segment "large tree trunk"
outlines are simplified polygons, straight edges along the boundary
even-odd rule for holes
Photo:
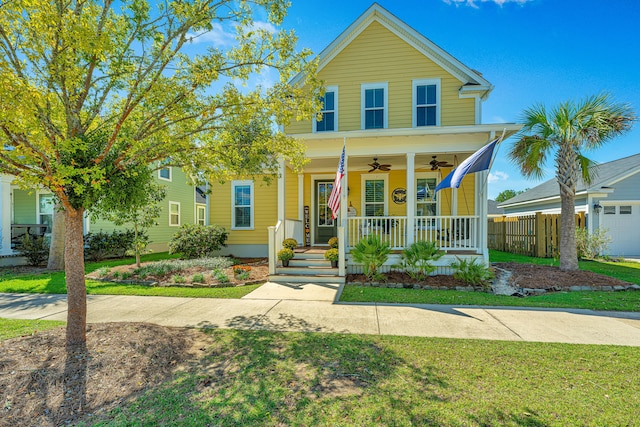
[[[66,333],[66,346],[82,344],[86,342],[86,287],[84,275],[84,253],[83,230],[83,209],[74,210],[73,208],[66,208],[64,212],[65,216],[65,251],[64,255],[68,304],[67,326]]]
[[[567,194],[561,188],[561,219],[560,242],[560,269],[564,271],[577,271],[579,268],[578,264],[576,240],[575,202],[573,194]]]
[[[65,226],[65,220],[64,211],[60,210],[60,206],[56,205],[54,209],[49,256],[48,260],[47,269],[52,270],[63,270],[64,268]]]

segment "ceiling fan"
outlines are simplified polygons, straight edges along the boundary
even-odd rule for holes
[[[441,167],[452,167],[454,166],[445,161],[438,161],[436,155],[434,155],[429,163],[431,166],[431,170],[437,170]]]
[[[385,171],[389,171],[391,166],[390,164],[381,164],[377,161],[378,159],[377,158],[373,158],[373,163],[369,164],[369,166],[373,169],[371,169],[367,172],[372,172],[376,170]]]

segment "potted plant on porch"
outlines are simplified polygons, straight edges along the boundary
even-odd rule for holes
[[[277,255],[278,259],[283,262],[282,263],[283,267],[287,267],[289,266],[289,262],[294,256],[294,251],[288,248],[284,248],[279,251],[278,251]]]
[[[334,248],[332,248],[327,250],[324,254],[324,258],[332,262],[331,263],[332,268],[334,268],[338,267],[339,254],[338,249]]]

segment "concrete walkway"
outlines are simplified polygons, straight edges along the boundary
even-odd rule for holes
[[[223,299],[88,295],[88,322],[148,322],[168,326],[249,329],[259,330],[329,332],[496,340],[604,344],[640,346],[640,313],[597,312],[589,310],[433,305],[407,305],[364,303],[335,303],[339,285],[290,284],[286,285],[268,283],[241,299]],[[18,294],[0,294],[0,318],[66,320],[66,295]]]

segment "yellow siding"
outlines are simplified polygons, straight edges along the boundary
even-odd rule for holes
[[[290,168],[286,167],[285,182],[286,189],[285,190],[285,197],[286,211],[285,215],[287,219],[298,219],[298,174],[295,174]]]
[[[320,71],[319,76],[327,86],[338,85],[338,131],[361,130],[361,83],[371,83],[388,82],[388,109],[389,128],[410,128],[412,124],[412,80],[418,79],[441,78],[441,126],[468,125],[475,124],[475,99],[459,99],[458,91],[463,83],[378,23],[374,22]],[[286,132],[292,134],[312,132],[311,121],[295,123],[286,128]]]
[[[458,215],[474,215],[475,211],[475,175],[473,174],[471,175],[467,175],[461,184],[460,188],[458,190]]]
[[[268,244],[268,240],[267,227],[276,225],[277,219],[277,185],[273,183],[267,186],[262,180],[254,181],[254,230],[232,230],[232,210],[231,181],[224,184],[217,183],[212,185],[211,213],[210,211],[211,223],[219,225],[225,228],[230,234],[226,244]]]

